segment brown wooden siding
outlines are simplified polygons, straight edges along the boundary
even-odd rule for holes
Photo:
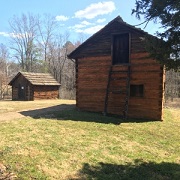
[[[26,88],[29,84],[29,83],[22,75],[20,76],[16,79],[17,80],[13,82],[12,87],[12,100],[26,100],[27,96],[26,98]],[[24,96],[20,98],[19,95],[19,88],[20,88],[22,87],[24,88],[22,92],[22,96]]]
[[[164,74],[163,68],[153,59],[147,58],[148,54],[146,53],[131,53],[131,66],[130,83],[135,85],[142,84],[144,85],[144,97],[130,97],[129,102],[129,108],[128,117],[142,118],[153,119],[162,119],[162,109]],[[112,61],[110,56],[103,56],[101,57],[91,57],[83,58],[78,60],[77,88],[77,107],[84,110],[93,111],[104,112],[104,107],[105,97],[107,85],[109,69]],[[109,96],[107,111],[111,114],[117,114],[122,115],[122,111],[124,103],[124,95],[111,93]],[[126,70],[127,66],[117,65],[113,66],[113,70]],[[125,74],[113,74],[114,78],[126,76]],[[115,85],[111,83],[112,88],[118,85],[120,88],[122,85],[122,81],[121,84],[117,84],[114,81]]]
[[[18,100],[18,87],[13,86],[12,89],[12,100]]]
[[[43,85],[45,86],[39,85],[33,85],[25,78],[21,75],[13,82],[12,87],[12,100],[30,100],[47,99],[55,99],[59,98],[59,86],[53,86]],[[23,96],[21,99],[19,96],[19,87],[23,87]]]
[[[58,88],[59,90],[58,86],[34,86],[34,100],[45,99],[55,99],[59,98],[59,93]]]

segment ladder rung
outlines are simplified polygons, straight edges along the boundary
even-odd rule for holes
[[[119,70],[115,71],[111,71],[111,73],[128,73],[128,70],[124,71],[120,70],[122,71],[117,71]]]

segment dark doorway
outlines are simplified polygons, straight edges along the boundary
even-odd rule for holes
[[[112,53],[113,59],[112,63],[113,65],[120,64],[125,64],[129,63],[129,35],[127,32],[126,34],[122,34],[114,35],[113,38],[113,55]]]
[[[25,87],[20,84],[19,83],[18,90],[18,99],[21,100],[25,100]]]

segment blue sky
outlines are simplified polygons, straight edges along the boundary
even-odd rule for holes
[[[15,15],[19,16],[23,13],[29,13],[42,15],[45,14],[49,14],[53,16],[56,21],[58,21],[59,26],[59,30],[62,34],[67,31],[69,32],[70,36],[70,40],[75,42],[78,38],[80,33],[84,33],[86,38],[90,36],[103,27],[110,21],[119,15],[121,16],[123,20],[129,24],[134,25],[140,24],[143,20],[139,21],[136,17],[131,15],[131,12],[135,5],[135,0],[112,0],[114,1],[108,0],[1,0],[0,13],[1,11],[0,20],[0,43],[7,43],[11,32],[8,22]],[[158,29],[158,24],[149,23],[145,30],[147,32],[151,34],[155,33]],[[139,26],[142,28],[144,26]]]

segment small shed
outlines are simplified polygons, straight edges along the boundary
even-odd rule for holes
[[[79,109],[97,112],[102,112],[105,114],[113,114],[121,116],[125,118],[141,118],[157,120],[163,120],[163,108],[164,86],[165,74],[163,66],[159,64],[156,60],[151,58],[145,47],[145,39],[148,34],[142,30],[124,22],[120,16],[118,16],[103,28],[88,39],[68,55],[69,59],[74,59],[76,63],[76,105]]]
[[[24,100],[28,101],[30,100],[49,99],[54,99],[59,98],[59,89],[60,85],[54,78],[51,74],[45,73],[38,73],[22,72],[18,72],[17,74],[9,83],[12,87],[12,100]]]

